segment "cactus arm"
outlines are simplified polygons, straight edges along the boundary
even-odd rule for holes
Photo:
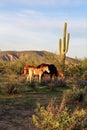
[[[59,45],[58,48],[58,53],[60,56],[61,52],[61,39],[59,39],[58,44]]]
[[[62,41],[62,53],[60,54],[65,54],[65,38],[63,36]]]
[[[66,43],[66,54],[68,52],[69,44],[70,37],[70,33],[67,34]]]
[[[65,21],[64,26],[64,31],[63,35],[66,39],[66,33],[67,27],[67,23]]]

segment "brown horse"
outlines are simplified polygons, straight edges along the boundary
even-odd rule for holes
[[[58,70],[57,69],[55,65],[53,64],[46,64],[44,63],[37,66],[37,68],[40,68],[42,66],[48,66],[50,73],[44,72],[43,75],[45,74],[49,74],[50,76],[50,80],[54,79],[59,77],[64,78],[64,73],[62,71]]]
[[[44,63],[37,66],[37,68],[40,68],[41,66],[44,67],[42,66],[47,66],[49,69],[50,73],[44,72],[43,75],[45,74],[49,74],[50,76],[51,81],[53,77],[58,77],[58,74],[57,69],[54,64],[46,64]]]
[[[33,66],[29,66],[31,67],[28,67],[28,71],[27,82],[29,79],[30,83],[32,81],[32,77],[35,76],[39,76],[39,82],[41,82],[41,77],[44,72],[45,72],[49,73],[50,72],[48,66],[42,66],[39,68]]]
[[[58,70],[58,76],[62,78],[65,78],[64,73],[62,71]]]

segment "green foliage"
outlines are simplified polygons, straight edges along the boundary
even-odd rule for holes
[[[77,79],[81,78],[87,80],[87,59],[83,59],[85,60],[79,60],[79,63],[78,64],[70,63],[72,64],[67,64],[65,68],[65,75],[69,77],[73,77],[73,78]]]
[[[86,79],[87,81],[87,58],[85,58],[85,59],[81,61],[82,74],[82,78]]]
[[[78,128],[83,127],[81,126],[84,116],[85,118],[86,112],[86,111],[82,109],[80,110],[76,109],[72,112],[67,108],[66,107],[60,111],[60,108],[56,105],[54,100],[50,101],[50,102],[47,107],[42,106],[39,104],[37,104],[37,108],[34,115],[32,117],[35,127],[36,125],[36,130],[42,130],[40,129],[45,130],[72,130],[77,127]]]
[[[20,74],[20,70],[22,69],[22,65],[20,61],[10,62],[6,62],[2,61],[1,63],[0,61],[0,72],[3,74],[8,74],[6,75],[11,74]]]
[[[46,86],[48,86],[49,87],[51,91],[60,87],[62,88],[67,87],[66,81],[62,79],[55,79],[51,81],[46,84]]]
[[[69,90],[65,91],[64,96],[63,94],[64,101],[65,99],[66,104],[70,104],[70,102],[73,106],[74,104],[71,103],[73,102],[74,103],[78,102],[76,103],[83,102],[86,95],[86,93],[85,89],[83,89],[73,88],[73,90]]]
[[[34,81],[30,82],[32,83],[28,82],[27,81],[26,85],[33,90],[33,92],[37,92],[37,87],[36,89],[37,83]]]
[[[80,80],[77,80],[76,84],[76,88],[82,89],[86,89],[84,90],[87,91],[87,80],[83,79],[78,79]]]

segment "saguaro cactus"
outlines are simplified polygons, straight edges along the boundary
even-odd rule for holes
[[[60,55],[62,60],[61,59],[62,65],[62,70],[64,71],[65,66],[65,62],[66,54],[68,51],[69,43],[70,37],[70,33],[66,34],[67,28],[67,23],[65,21],[64,26],[63,38],[61,39],[59,39],[58,45],[59,43],[58,48],[58,55]]]

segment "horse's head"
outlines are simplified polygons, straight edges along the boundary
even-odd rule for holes
[[[63,72],[58,70],[58,75],[63,78],[65,78],[64,73]]]
[[[50,73],[49,67],[47,66],[42,66],[41,68],[43,72],[47,71],[45,72]]]

